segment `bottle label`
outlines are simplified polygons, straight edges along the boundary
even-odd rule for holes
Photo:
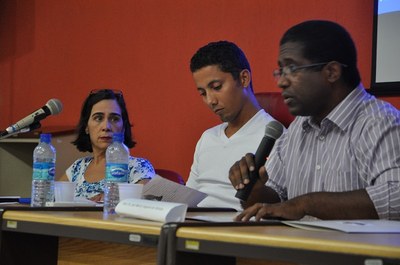
[[[36,180],[54,180],[55,172],[55,163],[43,162],[34,162],[33,165],[33,179]]]
[[[128,180],[128,164],[118,163],[107,163],[106,166],[106,181],[119,182],[127,182]]]

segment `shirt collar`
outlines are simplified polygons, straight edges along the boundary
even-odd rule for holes
[[[345,131],[348,126],[352,124],[357,114],[356,110],[362,102],[371,96],[365,90],[361,82],[354,90],[347,95],[347,97],[338,104],[321,122],[321,126],[331,125],[329,126],[335,125],[343,131]],[[311,117],[305,117],[302,126],[306,132],[317,126],[311,121]]]

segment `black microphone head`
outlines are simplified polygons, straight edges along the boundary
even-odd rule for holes
[[[265,132],[265,136],[269,137],[275,140],[279,138],[282,134],[284,129],[284,126],[279,122],[275,120],[273,120],[266,125]]]
[[[50,99],[46,104],[46,105],[49,109],[51,114],[54,115],[59,114],[62,110],[63,106],[60,100],[53,98],[54,99]]]

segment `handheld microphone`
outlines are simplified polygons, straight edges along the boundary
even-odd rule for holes
[[[7,128],[6,130],[0,133],[0,137],[7,136],[5,135],[12,134],[21,130],[24,128],[28,127],[32,124],[38,122],[43,119],[50,115],[55,115],[61,112],[63,107],[61,101],[57,99],[50,99],[46,104],[46,105],[27,116],[16,123]]]
[[[249,183],[242,189],[237,190],[235,197],[240,199],[242,201],[247,201],[250,194],[254,185],[259,177],[258,175],[260,167],[264,165],[274,145],[276,140],[282,135],[284,128],[282,124],[275,120],[270,122],[266,125],[265,134],[261,141],[261,142],[255,154],[255,170],[250,172],[249,179]]]

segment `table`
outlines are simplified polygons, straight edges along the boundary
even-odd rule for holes
[[[334,265],[341,264],[379,265],[384,264],[400,264],[400,234],[349,234],[337,231],[313,231],[294,228],[273,222],[264,224],[257,223],[250,224],[232,223],[211,224],[210,223],[196,224],[180,223],[164,225],[163,229],[169,243],[164,259],[159,264],[196,264],[312,264],[330,264]],[[265,263],[267,260],[274,263]]]
[[[42,208],[18,207],[0,208],[0,258],[1,264],[123,264],[157,264],[161,265],[200,264],[239,264],[303,264],[353,264],[373,265],[390,264],[400,264],[400,234],[349,234],[333,231],[311,231],[285,226],[276,221],[267,223],[250,222],[246,223],[225,222],[217,223],[188,221],[184,223],[169,223],[165,224],[128,218],[122,218],[117,215],[103,216],[102,207]],[[202,215],[218,215],[221,213],[200,213]],[[233,217],[237,213],[223,213]],[[199,214],[199,213],[188,213],[188,217]]]
[[[94,207],[81,207],[70,209],[42,209],[44,210],[7,208],[2,210],[0,244],[0,256],[1,264],[114,264],[156,264],[158,239],[162,223],[151,222],[119,217],[115,215],[106,217],[103,216],[102,208]]]

